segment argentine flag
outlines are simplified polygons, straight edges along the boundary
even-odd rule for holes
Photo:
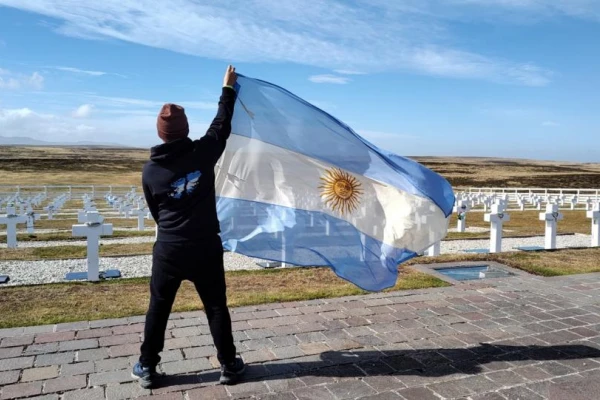
[[[328,266],[340,277],[365,290],[378,291],[394,286],[398,275],[398,265],[422,252],[430,246],[445,237],[455,197],[451,186],[444,178],[412,160],[381,150],[358,135],[350,128],[330,115],[282,88],[270,83],[238,74],[236,89],[238,94],[232,124],[232,133],[225,150],[216,167],[216,184],[217,206],[224,249],[248,256],[300,266]]]

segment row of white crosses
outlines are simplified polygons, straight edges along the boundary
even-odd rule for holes
[[[499,199],[492,205],[489,213],[484,214],[484,220],[490,223],[490,253],[497,253],[502,251],[502,242],[503,224],[510,221],[510,215],[506,212],[507,204],[507,200]],[[546,211],[539,214],[539,220],[545,221],[545,241],[544,248],[549,250],[556,249],[557,223],[564,218],[563,214],[559,211],[559,205],[560,199],[549,199],[550,201],[546,206]],[[593,210],[587,210],[587,217],[592,219],[592,232],[591,247],[600,247],[600,202],[595,204]],[[466,213],[470,210],[471,206],[470,202],[463,200],[458,200],[453,211],[458,213],[458,225],[457,230],[464,233],[464,226],[466,218]],[[440,253],[440,241],[430,247],[425,251],[425,255],[430,256],[438,256]]]

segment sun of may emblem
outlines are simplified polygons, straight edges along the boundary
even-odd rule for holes
[[[360,195],[362,194],[361,183],[347,172],[335,168],[331,170],[327,170],[325,176],[321,178],[322,183],[319,187],[321,194],[327,205],[335,211],[339,211],[343,214],[352,212],[357,208],[360,202]]]

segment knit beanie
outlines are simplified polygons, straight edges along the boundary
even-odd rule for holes
[[[158,135],[162,140],[166,142],[177,139],[187,137],[189,133],[189,127],[184,108],[175,104],[168,103],[163,105],[159,113],[157,120],[157,127]]]

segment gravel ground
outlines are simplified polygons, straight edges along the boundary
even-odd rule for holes
[[[442,241],[440,250],[442,254],[462,253],[464,250],[485,248],[489,249],[490,243],[490,239],[485,240],[464,240]],[[573,235],[558,235],[556,241],[557,248],[580,247],[586,247],[591,245],[591,235],[577,234]],[[503,238],[502,243],[502,251],[514,251],[514,247],[531,246],[544,246],[544,236],[535,236],[537,237],[519,238]]]
[[[87,272],[86,260],[79,259],[77,260],[27,261],[6,261],[0,263],[0,274],[10,276],[10,283],[1,286],[14,286],[30,284],[39,284],[57,282],[64,282],[65,275],[70,272]],[[100,272],[109,269],[118,269],[124,278],[141,277],[151,276],[151,255],[144,256],[115,257],[100,258]],[[227,252],[224,257],[226,270],[250,270],[263,269],[255,263],[261,261],[237,254]]]

